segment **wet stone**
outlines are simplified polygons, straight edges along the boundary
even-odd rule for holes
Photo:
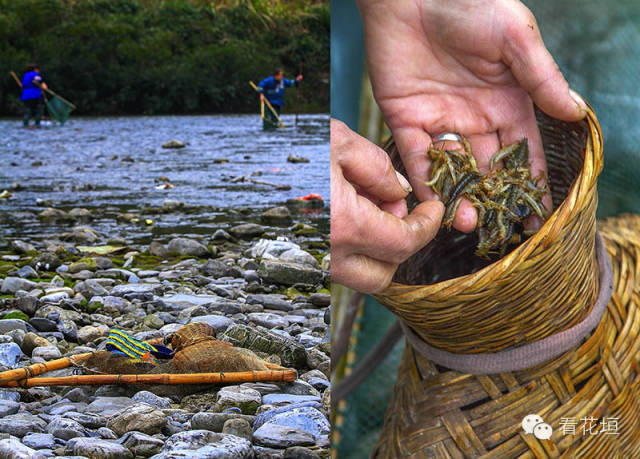
[[[288,208],[283,206],[277,206],[279,207],[274,207],[267,210],[262,213],[261,219],[264,223],[274,225],[282,225],[284,226],[292,224],[292,217],[290,212]]]
[[[247,304],[262,304],[265,308],[270,309],[283,311],[287,312],[293,310],[294,308],[291,302],[287,301],[284,296],[280,295],[266,294],[251,294],[253,295],[248,295],[246,300]]]
[[[18,277],[9,276],[4,279],[0,287],[0,293],[5,294],[15,294],[18,290],[22,290],[29,291],[37,287],[37,283]]]
[[[47,361],[61,358],[62,355],[59,349],[55,346],[40,346],[33,349],[32,354],[33,358],[39,357]]]
[[[33,449],[23,444],[17,438],[8,438],[0,440],[0,457],[15,459],[36,459],[39,455],[42,459],[44,456],[40,455]]]
[[[55,437],[64,440],[69,440],[75,437],[83,437],[87,433],[84,427],[74,420],[66,418],[56,418],[46,426],[46,430]]]
[[[224,424],[222,429],[222,433],[227,434],[234,435],[245,439],[251,442],[252,436],[252,429],[250,424],[247,420],[240,418],[233,418],[227,420]]]
[[[256,430],[253,435],[253,438],[256,443],[263,446],[275,448],[287,448],[293,446],[298,446],[315,445],[315,438],[309,432],[275,424],[271,424],[267,423]]]
[[[60,265],[60,259],[56,255],[49,253],[45,252],[38,255],[30,262],[31,266],[38,270],[51,271],[55,271]]]
[[[35,297],[27,295],[28,296],[24,296],[16,298],[14,302],[15,307],[16,307],[27,315],[32,316],[36,311],[38,307],[38,301]]]
[[[203,245],[197,241],[185,238],[174,238],[169,242],[168,247],[168,251],[182,255],[186,255],[200,257],[208,257],[210,254],[209,250]]]
[[[231,326],[233,325],[233,321],[225,316],[219,315],[206,315],[202,316],[193,317],[189,322],[201,322],[206,323],[212,326],[215,330],[217,334],[221,334]]]
[[[2,400],[0,403],[0,418],[6,416],[14,414],[18,412],[21,404],[16,401],[6,400]]]
[[[292,286],[296,284],[308,284],[313,285],[322,281],[323,277],[322,271],[302,264],[275,260],[262,259],[258,274],[267,282]]]
[[[152,436],[139,432],[128,432],[118,441],[136,456],[149,457],[159,453],[165,443],[161,440]]]
[[[240,408],[243,414],[254,414],[258,408],[262,403],[262,398],[259,392],[253,389],[240,386],[225,386],[218,392],[216,401],[220,411],[230,407],[236,407]]]
[[[265,404],[277,406],[296,403],[313,401],[318,402],[320,401],[320,397],[311,395],[303,395],[281,394],[268,394],[263,397],[263,403]]]
[[[21,438],[30,433],[44,432],[47,424],[44,420],[27,412],[21,412],[16,414],[6,416],[0,419],[0,432],[7,433]]]
[[[117,442],[98,438],[89,438],[80,437],[69,440],[65,448],[65,453],[75,455],[89,457],[93,459],[133,459],[133,454],[125,447]]]
[[[22,278],[25,279],[33,279],[38,277],[38,273],[30,266],[27,265],[19,269],[16,273],[17,276]]]
[[[311,449],[299,446],[295,446],[286,449],[283,457],[285,459],[320,459],[320,456],[313,451]]]
[[[89,404],[86,411],[89,413],[94,413],[109,417],[122,410],[131,407],[138,403],[127,397],[108,397],[104,396],[98,398]]]
[[[152,392],[146,391],[140,391],[135,394],[132,398],[134,401],[146,403],[158,409],[166,409],[171,408],[171,400],[168,398],[158,396]]]
[[[103,416],[96,414],[83,413],[75,412],[65,412],[64,416],[77,422],[83,426],[90,429],[95,429],[107,426],[107,418]]]
[[[174,457],[181,457],[177,454],[183,454],[183,457],[203,458],[240,459],[252,457],[253,452],[250,442],[245,439],[236,436],[213,432],[205,430],[191,430],[177,433],[167,439],[161,453],[153,458],[156,459],[168,459]]]
[[[261,236],[265,232],[265,228],[263,226],[253,223],[246,223],[248,224],[243,224],[232,227],[229,231],[230,233],[239,238],[250,239]]]
[[[107,427],[111,429],[120,436],[129,431],[139,431],[150,435],[158,433],[167,425],[167,417],[163,412],[145,403],[137,403],[134,405],[126,408],[116,413],[108,420]]]
[[[309,296],[309,300],[314,306],[319,307],[325,307],[330,306],[331,302],[331,296],[330,294],[322,293],[314,293]]]
[[[57,322],[46,318],[34,317],[29,320],[29,322],[37,331],[44,332],[52,332],[57,330]]]
[[[285,450],[264,447],[262,446],[255,445],[253,447],[256,459],[280,459],[284,458]]]
[[[0,365],[7,367],[13,367],[20,359],[23,354],[18,344],[12,342],[10,343],[0,343]]]
[[[35,251],[36,249],[34,245],[30,243],[18,240],[12,240],[10,243],[10,249],[19,254],[23,254],[29,252]]]
[[[191,419],[191,427],[196,430],[210,430],[216,432],[221,432],[226,421],[233,419],[244,419],[251,425],[255,419],[255,416],[239,414],[240,413],[224,413],[200,412],[193,415]]]
[[[27,446],[36,450],[45,449],[51,449],[55,448],[55,444],[54,435],[47,433],[34,433],[26,435],[22,440],[22,443]]]

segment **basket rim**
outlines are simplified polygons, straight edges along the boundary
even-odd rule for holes
[[[603,153],[602,132],[594,110],[587,102],[587,110],[585,118],[579,121],[587,123],[588,133],[583,153],[583,166],[563,201],[536,233],[504,257],[484,267],[476,272],[430,284],[414,285],[393,282],[384,290],[373,295],[378,298],[392,296],[395,303],[404,304],[414,302],[415,294],[423,295],[425,290],[429,290],[440,295],[455,295],[465,291],[472,285],[482,280],[488,276],[494,277],[507,275],[518,265],[518,261],[528,258],[531,253],[540,246],[548,245],[569,219],[577,205],[581,203],[580,197],[585,195],[584,191],[588,190],[595,185],[603,166]]]

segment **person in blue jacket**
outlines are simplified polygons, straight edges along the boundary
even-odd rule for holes
[[[22,92],[21,99],[23,102],[25,110],[23,121],[23,126],[28,127],[30,118],[34,118],[35,126],[39,127],[44,107],[42,94],[42,90],[47,89],[47,84],[43,81],[38,64],[28,64],[28,70],[24,75],[22,79]]]
[[[286,87],[297,86],[303,77],[300,73],[294,80],[284,78],[284,73],[282,69],[277,68],[272,75],[262,80],[258,85],[258,90],[260,94],[260,101],[264,100],[265,96],[270,103],[279,115],[281,108],[284,104],[283,95]]]

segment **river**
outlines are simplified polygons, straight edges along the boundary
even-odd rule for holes
[[[329,174],[329,116],[320,115],[301,115],[297,127],[292,114],[282,117],[287,128],[274,131],[262,131],[260,118],[255,115],[167,116],[71,118],[65,126],[44,127],[38,130],[23,129],[19,120],[0,120],[0,191],[9,190],[13,196],[0,200],[0,234],[12,237],[29,235],[33,238],[43,237],[69,227],[40,221],[35,215],[47,207],[68,210],[78,206],[90,210],[94,216],[91,227],[100,233],[126,236],[132,232],[145,239],[162,234],[204,234],[224,226],[230,215],[243,214],[246,220],[256,219],[261,211],[297,197],[315,193],[325,197],[325,210],[300,216],[328,230]],[[172,212],[154,216],[154,224],[150,227],[125,223],[115,217],[125,212],[140,211],[143,218],[145,208],[162,206],[165,200],[175,200],[190,206],[189,212]],[[253,179],[292,187],[288,190],[278,190],[268,185],[231,181],[235,177],[252,174]],[[162,145],[173,138],[188,144],[184,149],[164,149]],[[309,158],[309,163],[287,163],[289,154]]]

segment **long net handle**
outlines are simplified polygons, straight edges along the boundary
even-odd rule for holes
[[[20,80],[14,71],[10,71],[11,76],[12,76],[20,88],[22,88],[22,84]]]
[[[94,353],[85,353],[46,362],[34,364],[30,366],[5,371],[0,374],[0,386],[5,383],[22,380],[36,376],[46,372],[66,368],[73,365],[76,365],[88,359]]]
[[[296,370],[290,369],[283,370],[273,370],[220,373],[165,374],[141,374],[137,375],[125,374],[89,375],[78,375],[59,377],[51,377],[31,378],[1,383],[0,387],[22,387],[55,386],[99,385],[112,384],[151,384],[170,385],[193,384],[220,384],[267,381],[282,382],[294,382],[297,376]]]
[[[47,88],[43,89],[50,94],[58,98],[64,102],[69,105],[74,109],[78,108],[71,102],[53,91]]]

